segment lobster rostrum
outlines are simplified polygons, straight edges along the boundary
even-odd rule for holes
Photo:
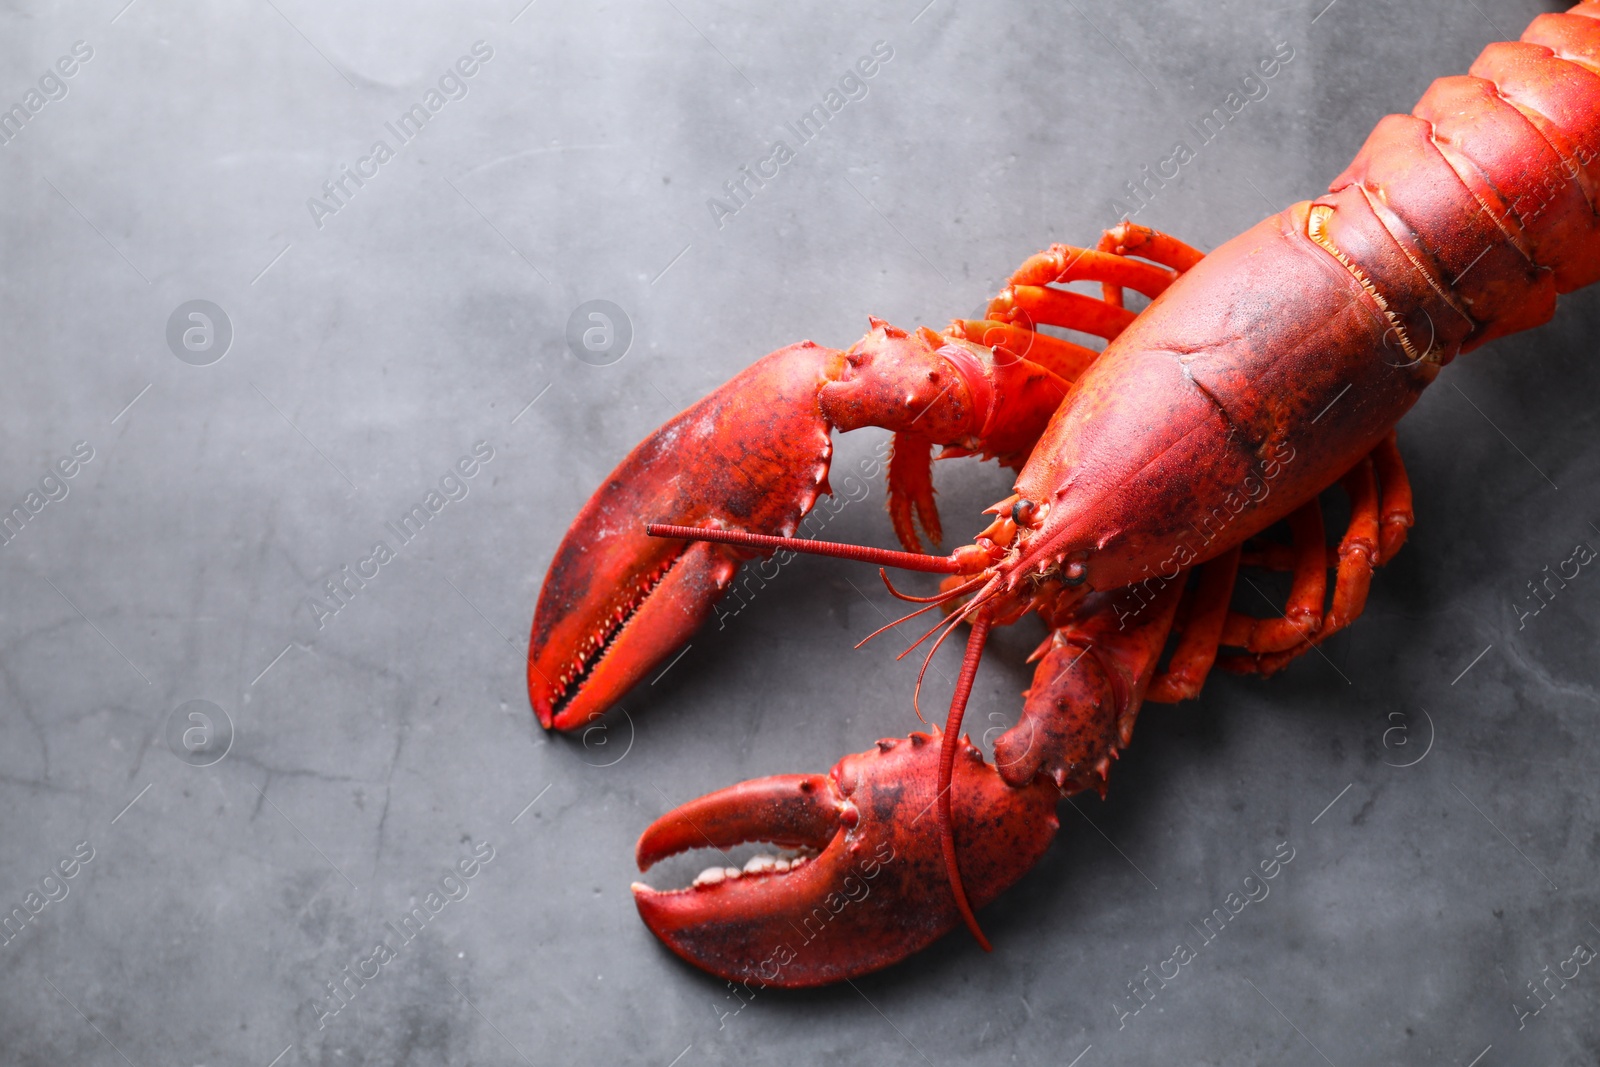
[[[1055,797],[1104,785],[1143,701],[1194,697],[1212,666],[1270,675],[1360,614],[1373,570],[1401,547],[1413,519],[1393,428],[1448,361],[1492,339],[1548,321],[1558,296],[1600,278],[1600,0],[1586,0],[1566,13],[1537,17],[1518,42],[1489,45],[1465,75],[1436,80],[1410,115],[1385,117],[1326,196],[1292,205],[1204,256],[1170,237],[1124,222],[1091,250],[1057,246],[1027,261],[979,320],[905,333],[880,322],[847,352],[802,343],[769,355],[638,445],[589,501],[556,552],[535,613],[528,663],[531,702],[546,727],[580,728],[675,651],[708,615],[744,560],[772,550],[804,551],[949,576],[915,614],[944,608],[929,655],[965,620],[971,628],[945,727],[844,759],[827,776],[778,776],[723,789],[666,814],[643,834],[636,852],[641,868],[688,848],[765,841],[799,854],[705,872],[689,890],[634,889],[644,922],[681,957],[727,978],[796,987],[834,981],[896,962],[962,922],[983,942],[974,914],[1036,863],[1056,830]],[[904,552],[795,539],[800,521],[826,487],[831,431],[871,425],[895,431],[888,504]],[[996,741],[993,766],[958,733],[988,633],[1032,611],[1050,627],[1019,724]],[[984,455],[1020,469],[984,533],[946,557],[922,555],[916,527],[939,540],[928,462],[935,443],[948,455]],[[1241,566],[1293,571],[1288,602],[1275,618],[1251,619],[1229,607]],[[1327,548],[1318,496],[1337,484],[1351,497],[1351,524],[1335,550]],[[1038,331],[1046,324],[1106,338],[1101,353]],[[1125,287],[1154,298],[1139,314],[1122,306]],[[1078,280],[1102,284],[1099,299],[1058,287]],[[1288,545],[1260,536],[1286,520]]]

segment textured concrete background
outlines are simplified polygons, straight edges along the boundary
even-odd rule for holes
[[[628,892],[636,834],[670,805],[746,776],[812,770],[912,727],[910,664],[849,647],[891,608],[868,569],[802,559],[587,738],[544,738],[526,705],[520,657],[541,575],[571,515],[632,442],[760,354],[798,338],[847,345],[873,313],[907,326],[970,313],[1023,257],[1052,240],[1090,241],[1117,216],[1113,200],[1282,41],[1295,58],[1138,216],[1206,249],[1328,182],[1378,119],[1553,4],[1524,0],[1315,0],[1311,4],[1049,2],[738,6],[698,0],[458,4],[70,2],[0,12],[0,103],[52,96],[0,152],[5,387],[0,402],[0,505],[18,505],[80,441],[92,454],[0,553],[0,905],[39,910],[0,950],[0,1060],[7,1064],[807,1063],[827,1057],[878,1063],[1592,1063],[1600,1053],[1600,968],[1587,966],[1536,1015],[1525,983],[1600,942],[1595,781],[1598,576],[1590,568],[1519,628],[1528,585],[1600,535],[1598,293],[1569,297],[1554,323],[1454,364],[1399,431],[1417,488],[1419,524],[1356,627],[1272,682],[1214,677],[1200,703],[1148,709],[1105,802],[1079,796],[1042,865],[983,916],[995,954],[954,935],[910,963],[840,988],[741,1002],[664,951],[637,919]],[[1153,969],[1283,841],[1295,854],[1271,888],[1135,1016],[1127,984]],[[474,854],[476,877],[335,1016],[326,986]],[[1015,721],[1037,623],[1004,634],[977,681],[973,732]],[[563,339],[574,308],[597,298],[622,307],[634,336],[624,358],[601,367],[576,359]],[[950,464],[938,472],[948,531],[963,539],[1008,482],[994,467]],[[786,129],[881,41],[894,55],[816,138],[801,146]],[[386,531],[481,442],[493,456],[409,545]],[[481,41],[493,51],[408,144],[385,129]],[[322,583],[385,539],[395,556],[334,615],[311,610]],[[795,158],[730,217],[707,204],[780,138]],[[219,362],[220,332],[168,349],[168,318],[191,299],[219,305],[233,334]],[[829,521],[829,536],[890,544],[880,484]],[[394,155],[326,209],[307,204],[382,138]],[[840,440],[836,471],[852,470],[882,439],[868,431]],[[58,84],[47,76],[80,40],[93,54]]]

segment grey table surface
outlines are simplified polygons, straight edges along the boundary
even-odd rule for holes
[[[893,605],[867,568],[801,559],[585,738],[544,737],[524,695],[523,645],[542,574],[568,521],[601,477],[647,431],[763,353],[800,338],[848,345],[873,313],[907,327],[971,313],[1024,256],[1052,241],[1093,241],[1135,181],[1281,44],[1294,56],[1137,216],[1209,249],[1276,209],[1324,189],[1376,122],[1554,3],[1371,0],[1279,4],[1067,2],[733,5],[694,0],[453,4],[72,0],[0,11],[0,104],[22,103],[29,119],[0,149],[4,390],[0,397],[0,503],[38,510],[0,550],[0,903],[30,919],[0,945],[0,1063],[19,1064],[807,1063],[1593,1064],[1600,1055],[1600,970],[1564,962],[1597,945],[1597,579],[1587,569],[1535,616],[1526,589],[1597,535],[1600,293],[1569,296],[1552,324],[1459,359],[1401,426],[1420,522],[1354,628],[1273,681],[1216,676],[1198,703],[1147,709],[1106,799],[1075,797],[1048,857],[983,917],[996,952],[954,935],[906,964],[834,989],[742,999],[665,952],[638,920],[629,893],[635,836],[670,805],[748,776],[826,769],[840,756],[914,728],[908,663],[887,646],[850,649]],[[1130,990],[1285,841],[1295,856],[1270,887],[1134,1015]],[[978,679],[973,733],[1015,720],[1037,626],[1004,633]],[[1009,482],[995,466],[952,462],[937,472],[948,531],[964,540]],[[633,337],[624,356],[578,360],[565,339],[575,308],[599,298],[620,306]],[[830,537],[891,544],[878,482],[829,519]],[[398,951],[336,1014],[327,988],[386,937]],[[384,540],[395,556],[333,612],[322,589]],[[387,927],[442,885],[454,896],[412,941]],[[434,491],[454,498],[408,543],[387,527]],[[782,141],[794,156],[739,201],[725,190]],[[789,127],[835,89],[845,99],[821,133],[802,142]],[[868,430],[839,439],[836,470],[855,469],[883,438]],[[1526,983],[1577,965],[1578,975],[1545,1002]],[[861,82],[848,77],[873,47],[893,55]],[[390,128],[416,104],[428,121],[406,138]],[[474,855],[473,879],[444,879]]]

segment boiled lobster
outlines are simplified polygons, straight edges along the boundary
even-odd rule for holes
[[[527,667],[531,701],[545,727],[580,729],[675,651],[708,616],[744,561],[772,551],[804,551],[948,576],[913,614],[943,609],[928,656],[964,621],[971,627],[944,730],[883,742],[819,775],[775,776],[712,793],[664,815],[638,841],[640,869],[681,850],[762,840],[799,853],[706,872],[689,890],[634,889],[643,921],[682,958],[726,978],[789,987],[833,982],[896,962],[963,922],[983,942],[974,912],[1022,876],[1051,842],[1058,796],[1106,785],[1111,760],[1128,741],[1141,702],[1195,696],[1225,646],[1221,666],[1270,675],[1360,614],[1374,569],[1400,549],[1413,516],[1393,427],[1455,355],[1551,318],[1557,295],[1600,280],[1600,0],[1586,0],[1566,13],[1538,16],[1517,43],[1490,44],[1464,76],[1435,80],[1411,115],[1386,116],[1325,197],[1292,205],[1205,256],[1170,237],[1124,221],[1091,250],[1057,246],[1026,261],[980,319],[906,332],[873,319],[868,336],[844,352],[804,342],[772,353],[658,430],[625,458],[582,510],[554,556],[536,608]],[[888,506],[903,552],[795,538],[800,521],[827,487],[831,432],[871,425],[894,431]],[[995,742],[993,766],[958,732],[988,634],[1033,611],[1050,627],[1019,723]],[[919,532],[941,539],[928,465],[935,444],[944,456],[981,455],[1019,469],[1013,490],[975,541],[946,556],[922,555]],[[1288,603],[1276,618],[1252,619],[1229,607],[1241,565],[1293,571]],[[1337,484],[1350,496],[1350,526],[1334,550],[1327,547],[1318,496]],[[1105,338],[1101,352],[1040,331],[1046,325]],[[1152,299],[1138,314],[1124,306],[1126,288]],[[1100,283],[1099,297],[1062,288],[1073,282]],[[1261,537],[1284,520],[1289,544]]]

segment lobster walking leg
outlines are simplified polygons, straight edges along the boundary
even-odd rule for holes
[[[1349,625],[1364,609],[1373,571],[1380,561],[1378,550],[1380,499],[1370,457],[1365,457],[1340,480],[1351,501],[1352,513],[1349,526],[1338,548],[1323,565],[1333,567],[1336,574],[1331,606],[1318,620],[1314,634],[1300,644],[1251,656],[1231,656],[1224,660],[1224,668],[1237,673],[1273,674]]]
[[[990,302],[984,320],[955,320],[947,330],[948,337],[972,340],[996,351],[1038,364],[1069,385],[1100,357],[1099,351],[1037,331],[1036,325],[1051,325],[1113,339],[1135,316],[1123,308],[1124,286],[1154,299],[1185,271],[1201,260],[1204,254],[1163,233],[1125,222],[1103,234],[1098,250],[1058,244],[1028,258],[1009,278],[1005,288]],[[895,433],[889,470],[888,507],[895,532],[908,551],[921,549],[913,516],[936,546],[943,539],[931,479],[932,439],[914,428]],[[1100,282],[1104,294],[1100,300],[1050,287],[1081,281]],[[1013,434],[1009,453],[1001,461],[1013,465],[1030,450],[1038,435],[1022,439]],[[979,450],[958,444],[946,444],[943,458],[971,454]],[[1155,261],[1145,263],[1134,254]]]
[[[1070,383],[1099,358],[1100,352],[1036,331],[1037,320],[1017,310],[1014,292],[1021,286],[1038,298],[1039,289],[1075,281],[1096,281],[1102,285],[1101,307],[1084,298],[1069,302],[1077,314],[1062,307],[1061,320],[1044,322],[1080,332],[1107,336],[1108,323],[1132,321],[1120,313],[1124,308],[1123,287],[1133,288],[1154,299],[1179,276],[1199,262],[1204,254],[1168,235],[1127,221],[1103,233],[1097,250],[1057,244],[1028,258],[1009,278],[1004,289],[989,303],[985,320],[955,320],[949,333],[1036,360]],[[1109,332],[1108,341],[1121,330]],[[1152,261],[1142,263],[1135,255]]]
[[[1188,612],[1179,642],[1174,649],[1168,668],[1152,681],[1145,699],[1154,702],[1173,703],[1198,697],[1204,682],[1217,658],[1238,573],[1241,549],[1237,546],[1220,557],[1202,565],[1196,587],[1187,605]]]
[[[1250,648],[1254,655],[1224,657],[1224,664],[1230,671],[1270,674],[1350,624],[1363,611],[1373,569],[1389,560],[1399,550],[1414,519],[1410,488],[1393,432],[1340,480],[1353,505],[1350,523],[1336,550],[1323,546],[1320,522],[1314,533],[1305,515],[1297,511],[1306,526],[1295,534],[1294,547],[1273,543],[1244,554],[1238,548],[1202,566],[1198,583],[1181,606],[1182,636],[1167,668],[1151,684],[1146,700],[1171,703],[1197,697],[1222,645]],[[1260,619],[1228,611],[1240,559],[1247,565],[1297,571],[1288,607],[1279,619]],[[1331,607],[1323,614],[1327,568],[1336,571]]]
[[[1409,483],[1392,434],[1340,480],[1352,504],[1350,524],[1337,550],[1328,550],[1325,566],[1336,571],[1332,604],[1310,640],[1282,650],[1262,654],[1225,656],[1219,661],[1229,672],[1271,675],[1349,625],[1363,610],[1374,567],[1388,562],[1404,543],[1407,530],[1414,522]],[[1268,551],[1246,560],[1273,569],[1285,569],[1281,551]],[[1242,616],[1229,617],[1236,636],[1252,621]],[[1225,644],[1243,643],[1224,639]],[[1380,482],[1374,475],[1383,471]]]
[[[1134,320],[1134,313],[1110,305],[1101,300],[1076,293],[1042,286],[1009,286],[991,307],[988,314],[1002,321],[1024,321],[1071,328],[1103,337],[1108,340],[1113,339]]]
[[[1099,250],[1126,256],[1138,256],[1171,268],[1180,273],[1185,272],[1197,265],[1204,257],[1204,253],[1165,233],[1129,221],[1125,221],[1104,232],[1098,246]],[[1120,302],[1120,295],[1113,302]]]
[[[1283,651],[1314,638],[1321,625],[1326,593],[1327,556],[1324,527],[1319,503],[1313,499],[1292,513],[1288,520],[1294,544],[1296,563],[1288,603],[1281,616],[1276,618],[1257,618],[1237,613],[1229,614],[1221,642],[1229,646],[1243,647],[1256,654]]]
[[[1338,549],[1339,560],[1332,603],[1317,639],[1323,640],[1346,627],[1364,609],[1374,568],[1377,564],[1380,520],[1379,496],[1371,457],[1365,457],[1342,478],[1342,484],[1351,501],[1352,511],[1351,521]]]
[[[1392,430],[1371,454],[1382,493],[1382,512],[1380,520],[1379,563],[1388,563],[1405,543],[1408,531],[1415,521],[1410,483],[1397,444],[1396,435]]]
[[[1100,351],[1033,330],[1032,325],[990,320],[954,320],[948,330],[950,336],[963,338],[1017,358],[1028,359],[1047,369],[1068,383],[1075,382],[1100,356]]]
[[[932,475],[934,440],[913,431],[903,431],[892,436],[886,475],[886,502],[893,529],[900,543],[911,551],[920,551],[922,546],[916,529],[918,523],[932,546],[939,546],[943,540],[943,532],[936,503]]]

